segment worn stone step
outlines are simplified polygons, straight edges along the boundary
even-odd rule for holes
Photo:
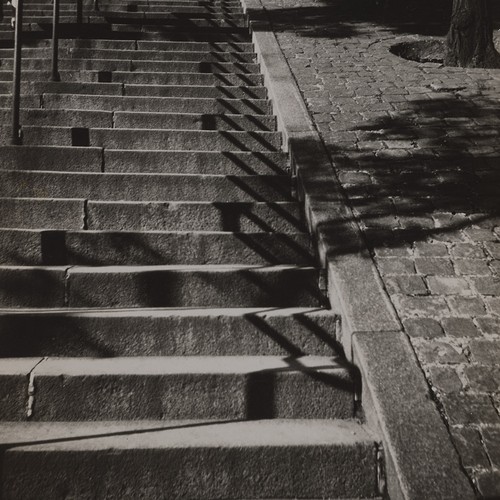
[[[89,201],[86,206],[87,214],[86,220],[88,229],[101,230],[116,230],[149,231],[154,230],[252,232],[273,232],[292,233],[304,231],[299,204],[290,202],[270,203],[248,203],[172,202],[168,203],[156,202],[145,203],[135,202],[111,202]],[[59,210],[63,210],[67,202],[63,201]],[[81,227],[69,226],[70,229],[80,229]],[[38,227],[33,220],[31,227]],[[49,203],[53,210],[55,206]],[[70,206],[75,209],[74,205]]]
[[[216,74],[204,73],[176,73],[132,71],[66,70],[60,70],[59,74],[62,82],[78,82],[82,83],[97,82],[104,82],[134,84],[163,85],[204,86],[258,86],[263,84],[263,77],[259,74],[242,74],[220,73]],[[23,78],[27,81],[49,81],[51,77],[50,70],[23,70]],[[0,70],[0,82],[12,82],[12,72],[8,70]]]
[[[111,12],[101,12],[101,17],[107,22],[112,24],[112,28],[117,31],[127,31],[128,25],[133,31],[139,26],[144,30],[155,31],[167,25],[173,26],[176,30],[203,28],[236,30],[237,32],[241,30],[248,30],[246,16],[237,16],[234,20],[223,15],[213,14],[195,14],[171,12],[167,12],[163,13],[155,12],[141,14],[137,13]],[[43,18],[33,18],[34,22],[41,23]]]
[[[0,197],[9,198],[79,198],[110,201],[202,201],[213,202],[292,201],[290,177],[284,175],[278,176],[230,176],[210,175],[154,174],[90,173],[5,170],[0,172]]]
[[[21,108],[35,108],[40,107],[40,96],[22,94],[20,97]],[[7,108],[12,109],[12,95],[10,91],[8,94],[0,94],[0,108]]]
[[[210,14],[212,15],[217,14],[222,17],[228,17],[233,18],[233,16],[240,20],[246,19],[241,6],[226,7],[223,5],[171,5],[167,6],[159,4],[153,5],[148,5],[128,4],[113,2],[106,2],[100,10],[101,14],[106,17],[109,12],[112,16],[116,13],[117,16],[127,19],[129,16],[135,19],[147,18],[147,14],[158,13],[164,16],[168,14],[175,15],[192,15],[197,18],[199,14],[203,15]],[[125,16],[121,15],[125,12]]]
[[[93,49],[135,50],[146,51],[190,51],[201,52],[205,51],[216,52],[254,52],[254,48],[252,43],[203,42],[173,41],[166,40],[162,41],[132,40],[108,39],[89,39],[80,38],[76,39],[63,39],[59,41],[59,47],[64,48]],[[36,46],[51,47],[51,40],[41,40],[36,43]]]
[[[0,198],[0,227],[4,228],[47,229],[84,229],[85,225],[85,200],[66,199],[2,198]]]
[[[226,62],[253,63],[256,58],[256,54],[252,52],[247,53],[241,52],[199,51],[189,50],[185,51],[177,50],[172,51],[160,50],[141,50],[82,48],[63,48],[59,48],[59,57],[62,59],[94,59],[128,60],[159,61],[184,61],[207,62]],[[51,47],[24,47],[22,54],[23,58],[38,58],[46,61],[50,67],[49,59],[51,58],[52,51]],[[0,57],[2,61],[13,57],[13,49],[0,49]]]
[[[226,86],[222,85],[214,86],[191,86],[161,85],[125,84],[123,90],[124,95],[129,96],[145,96],[168,97],[193,98],[207,98],[246,99],[267,99],[267,89],[262,86]]]
[[[256,74],[260,72],[259,64],[253,63],[242,62],[194,61],[162,61],[140,60],[108,59],[91,59],[59,58],[59,68],[62,70],[93,70],[110,71],[175,72],[210,73],[225,73]],[[23,58],[23,69],[30,70],[47,70],[50,65],[50,60],[39,58]],[[2,60],[2,69],[7,70],[12,70],[13,64],[13,58],[7,58]],[[47,82],[50,83],[59,83],[57,82]]]
[[[198,23],[195,29],[189,29],[189,25],[186,23],[177,26],[171,25],[147,25],[131,24],[127,25],[121,24],[113,24],[109,25],[112,33],[118,33],[121,38],[128,36],[138,39],[154,40],[163,41],[167,40],[174,41],[198,41],[251,42],[248,28],[226,27],[214,26],[206,22],[204,24]]]
[[[324,301],[318,289],[318,272],[314,267],[284,265],[267,267],[257,266],[202,265],[198,266],[163,266],[53,267],[0,266],[0,277],[2,284],[0,291],[0,307],[102,307],[106,308],[149,307],[320,307]]]
[[[82,127],[113,128],[113,113],[109,111],[85,110],[72,110],[56,109],[52,110],[38,109],[28,109],[21,109],[20,118],[21,124],[26,125],[49,126],[55,126],[62,125],[72,127]],[[12,115],[12,110],[8,108],[0,108],[0,124],[7,125],[11,123]]]
[[[280,264],[312,265],[314,261],[308,233],[281,234],[277,233],[186,232],[166,232],[162,231],[144,232],[83,231],[0,229],[0,265],[27,265],[31,266],[44,265],[124,265],[239,264],[257,265]]]
[[[27,125],[23,125],[22,129],[23,139],[23,144],[36,145],[94,146],[112,149],[137,149],[142,150],[155,149],[216,151],[220,150],[251,151],[276,151],[280,149],[282,137],[279,132],[254,131],[250,132],[240,131],[184,130],[138,129],[81,128],[49,126],[42,127]]]
[[[65,491],[69,498],[104,498],[114,496],[137,498],[162,498],[167,490],[171,498],[189,498],[193,500],[216,498],[369,498],[376,496],[376,457],[378,446],[374,436],[363,426],[353,421],[325,420],[267,420],[235,422],[174,421],[173,422],[5,423],[0,427],[0,441],[4,449],[3,468],[3,489],[5,497],[16,497],[31,500],[43,498],[57,498],[58,492]]]
[[[0,312],[0,357],[53,356],[78,356],[101,357],[128,356],[222,356],[261,355],[290,356],[310,355],[333,356],[340,354],[337,342],[338,332],[338,316],[330,310],[313,308],[248,308],[212,309],[165,309],[109,310],[93,311],[77,309],[61,310],[36,310],[25,312]]]
[[[67,109],[113,111],[171,112],[176,113],[230,114],[238,114],[267,115],[272,114],[271,103],[266,99],[233,99],[189,98],[152,97],[136,96],[107,96],[76,94],[43,94],[43,108],[48,109]],[[27,100],[26,105],[31,104]]]
[[[189,173],[235,175],[241,174],[256,175],[280,174],[288,170],[287,157],[283,152],[235,152],[231,151],[213,152],[208,151],[203,152],[152,150],[147,151],[135,150],[115,150],[105,149],[104,154],[104,167],[107,172],[156,172]]]
[[[124,92],[124,87],[122,83],[102,82],[64,82],[42,81],[22,81],[21,88],[22,93],[28,95],[33,94],[40,95],[46,93],[92,94],[103,95],[111,95],[122,96]],[[0,82],[0,93],[7,94],[12,85],[10,82]],[[40,107],[40,97],[39,100]]]
[[[0,146],[0,170],[35,170],[97,172],[136,172],[235,175],[256,175],[283,174],[287,169],[287,158],[283,152],[268,152],[264,153],[246,152],[203,152],[152,150],[145,151],[137,150],[105,150],[101,148],[60,146]]]
[[[272,131],[276,131],[276,118],[272,115],[248,115],[226,114],[163,113],[125,112],[114,112],[114,128],[135,128],[142,129],[150,127],[157,129],[184,129],[207,130]]]
[[[287,233],[304,232],[304,226],[301,219],[301,212],[297,203],[293,202],[266,203],[258,202],[251,203],[169,202],[126,202],[88,201],[84,199],[24,198],[0,198],[0,228],[81,230],[82,229],[116,231],[212,231],[239,232],[278,232]]]
[[[342,363],[330,357],[306,356],[294,359],[268,356],[214,356],[81,358],[45,358],[30,373],[30,380],[36,389],[30,419],[34,421],[163,420],[191,418],[229,420],[267,418],[287,418],[296,419],[335,418],[348,419],[354,417],[354,378]],[[16,357],[1,360],[8,365],[2,369],[8,378],[8,366],[16,363]],[[20,394],[3,393],[3,397],[26,398],[24,391]]]

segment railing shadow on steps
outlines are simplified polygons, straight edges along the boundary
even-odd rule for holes
[[[14,41],[14,55],[12,89],[12,100],[11,145],[22,145],[22,139],[20,121],[21,79],[22,52],[23,36],[23,20],[24,0],[13,0],[12,5],[15,10],[15,15],[14,26],[15,30]],[[60,0],[53,0],[52,29],[52,52],[51,75],[51,81],[57,82],[60,81],[58,66],[59,33],[60,15]],[[76,0],[76,23],[79,28],[77,33],[80,34],[83,21],[83,0]],[[98,0],[93,0],[93,5],[94,11],[99,11]],[[3,5],[0,11],[0,18],[3,18]]]

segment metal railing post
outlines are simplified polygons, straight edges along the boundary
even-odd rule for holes
[[[13,145],[17,145],[21,144],[20,124],[21,78],[22,39],[23,21],[23,0],[19,0],[15,12],[15,34],[14,57],[13,79],[12,92],[12,131],[11,142]]]
[[[58,69],[58,53],[59,41],[58,37],[59,25],[59,0],[53,0],[53,14],[52,37],[52,64],[51,81],[60,81],[60,77]]]

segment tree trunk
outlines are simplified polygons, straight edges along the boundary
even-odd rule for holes
[[[493,38],[493,27],[488,0],[453,0],[453,7],[451,24],[447,39],[447,49],[445,57],[445,64],[452,66],[483,68],[489,68],[500,67],[500,55],[495,49]]]

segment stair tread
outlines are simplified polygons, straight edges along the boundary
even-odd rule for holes
[[[119,422],[62,422],[18,423],[4,422],[0,423],[0,443],[12,449],[30,448],[34,450],[105,450],[150,449],[168,447],[182,448],[201,447],[247,447],[318,446],[323,447],[339,445],[354,446],[360,443],[375,443],[376,439],[365,426],[354,421],[338,420],[294,420],[275,419],[271,420],[217,422],[206,420],[147,421]]]
[[[343,362],[331,357],[321,356],[305,356],[291,359],[278,356],[246,356],[143,356],[100,358],[70,357],[18,358],[9,358],[3,359],[0,374],[5,375],[13,373],[20,374],[22,369],[30,368],[28,372],[35,376],[75,376],[128,375],[145,376],[152,375],[213,374],[247,374],[270,371],[275,372],[297,373],[306,372],[328,373],[332,371],[350,373]]]
[[[266,308],[260,307],[224,307],[216,308],[212,307],[206,308],[193,307],[175,308],[162,307],[154,308],[114,308],[110,309],[88,308],[77,308],[70,307],[62,309],[53,308],[33,309],[26,308],[21,310],[0,308],[0,316],[10,315],[23,316],[31,315],[38,316],[72,316],[97,318],[158,317],[166,317],[170,316],[181,317],[240,317],[251,315],[266,317],[288,317],[307,314],[307,315],[331,317],[336,314],[328,309],[313,307],[270,307]]]

